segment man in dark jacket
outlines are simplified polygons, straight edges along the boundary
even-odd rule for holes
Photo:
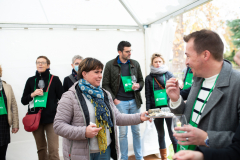
[[[118,45],[118,51],[119,55],[115,59],[108,61],[105,67],[103,78],[102,87],[110,92],[114,101],[114,103],[121,113],[129,114],[140,113],[140,109],[142,102],[140,92],[144,85],[144,83],[140,66],[138,62],[134,60],[130,59],[131,53],[131,44],[126,41],[121,41]],[[136,160],[140,160],[143,159],[142,152],[140,136],[140,125],[131,126],[133,137],[133,141],[134,149]],[[119,137],[121,154],[121,159],[128,160],[128,142],[127,138],[128,128],[127,126],[122,126],[118,128],[120,129]]]
[[[63,84],[64,92],[68,91],[69,88],[77,81],[77,77],[78,67],[80,63],[83,59],[84,58],[79,55],[75,55],[72,59],[72,63],[71,65],[73,69],[72,68],[72,73],[68,76],[64,78]]]

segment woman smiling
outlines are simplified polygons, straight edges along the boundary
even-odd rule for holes
[[[80,63],[78,73],[78,80],[68,91],[64,93],[57,108],[57,113],[54,122],[54,129],[57,134],[63,137],[63,155],[65,160],[80,160],[78,159],[87,160],[110,160],[110,157],[115,160],[119,159],[119,150],[117,134],[117,126],[134,125],[150,119],[145,116],[146,112],[134,114],[121,114],[114,104],[110,93],[100,87],[102,76],[103,65],[99,60],[92,58],[86,58]]]
[[[53,130],[53,121],[56,113],[57,103],[60,98],[61,98],[63,91],[62,83],[57,76],[53,76],[49,71],[50,61],[47,57],[43,56],[39,56],[36,61],[36,65],[37,69],[35,76],[28,78],[24,90],[21,101],[23,105],[27,105],[34,100],[34,104],[33,108],[29,107],[28,110],[28,114],[36,114],[41,108],[42,110],[41,117],[39,126],[37,130],[33,131],[33,135],[35,139],[37,147],[39,160],[59,160],[59,155],[58,151],[59,147],[58,140],[58,135],[55,134]],[[45,136],[45,131],[46,133],[46,139]]]

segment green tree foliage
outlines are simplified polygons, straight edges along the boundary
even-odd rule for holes
[[[233,44],[235,45],[237,49],[240,49],[240,19],[235,19],[237,20],[229,21],[228,21],[227,25],[229,26],[230,30],[232,33],[231,37],[232,39]]]
[[[233,65],[233,66],[237,66],[233,58],[234,58],[236,52],[237,51],[233,50],[230,55],[228,55],[224,54],[224,59],[226,59],[230,61]]]

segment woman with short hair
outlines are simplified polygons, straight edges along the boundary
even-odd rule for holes
[[[146,77],[145,82],[145,88],[146,106],[146,110],[158,108],[167,107],[168,104],[167,99],[166,88],[165,90],[166,81],[173,77],[172,73],[168,71],[168,67],[165,64],[165,63],[164,59],[162,55],[157,53],[154,53],[151,58],[151,69],[150,74]],[[165,140],[164,121],[165,120],[168,128],[169,136],[172,142],[174,150],[176,153],[177,143],[177,142],[173,135],[173,133],[171,129],[171,126],[172,118],[161,118],[156,118],[154,121],[158,134],[159,147],[162,160],[167,160],[167,152]]]
[[[12,89],[11,85],[7,84],[6,82],[1,80],[2,74],[2,68],[0,65],[0,160],[5,160],[7,148],[9,143],[10,143],[10,128],[12,125],[12,133],[17,133],[19,129],[19,124],[18,109],[14,94]]]
[[[78,80],[68,91],[64,93],[57,107],[57,113],[54,122],[54,129],[57,134],[63,137],[63,155],[65,160],[110,160],[110,157],[115,160],[119,159],[119,150],[117,132],[117,126],[136,125],[144,121],[149,120],[145,115],[147,112],[132,114],[121,114],[114,104],[110,93],[99,86],[102,79],[103,64],[99,60],[92,58],[86,58],[80,63],[78,73]]]
[[[21,101],[23,105],[27,105],[34,100],[34,107],[32,108],[28,107],[28,114],[34,114],[38,113],[39,109],[42,109],[40,123],[38,129],[32,132],[36,142],[38,152],[38,156],[39,160],[59,160],[59,155],[58,151],[59,147],[58,140],[58,135],[54,133],[53,126],[53,121],[56,114],[57,105],[58,101],[62,96],[63,90],[62,84],[59,77],[51,75],[49,70],[50,64],[50,60],[45,56],[39,56],[36,61],[36,65],[37,69],[35,76],[28,78],[24,90]],[[44,81],[45,86],[39,86],[39,80]],[[39,101],[40,98],[44,100]],[[44,136],[46,132],[46,137]]]

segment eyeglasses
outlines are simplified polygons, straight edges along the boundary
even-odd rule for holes
[[[47,62],[36,62],[37,65],[41,64],[45,65],[43,64],[47,64]]]
[[[129,54],[134,50],[129,50],[131,51],[124,51],[128,54]]]

